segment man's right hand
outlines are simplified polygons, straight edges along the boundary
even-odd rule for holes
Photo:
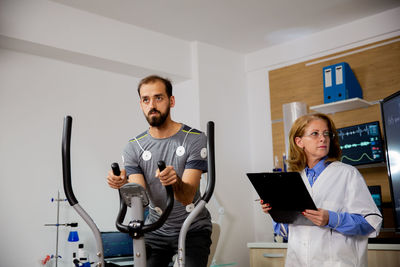
[[[114,175],[113,171],[111,170],[108,172],[107,181],[108,184],[111,188],[118,189],[128,182],[126,176],[126,172],[123,168],[121,171],[121,174],[118,176]]]

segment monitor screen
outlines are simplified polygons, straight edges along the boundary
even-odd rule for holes
[[[368,188],[374,201],[376,205],[382,214],[382,199],[381,186],[379,185],[375,185],[373,186],[368,186]]]
[[[354,166],[361,165],[379,163],[383,162],[385,158],[383,148],[383,143],[378,120],[373,122],[365,123],[337,129],[339,141],[342,152],[342,156],[341,161]]]
[[[113,231],[114,232],[101,232],[101,236],[103,244],[104,252],[104,258],[118,257],[125,256],[132,256],[133,254],[133,239],[128,235],[130,234]]]
[[[386,159],[389,179],[390,183],[393,205],[395,209],[395,216],[396,226],[397,230],[400,230],[400,91],[392,95],[385,98],[381,103],[382,120],[386,146]]]

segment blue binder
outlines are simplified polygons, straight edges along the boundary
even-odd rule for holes
[[[359,97],[357,98],[362,98],[362,90],[360,85],[358,81],[348,63],[344,62],[324,67],[323,70],[324,94],[324,103],[329,103],[349,99]]]

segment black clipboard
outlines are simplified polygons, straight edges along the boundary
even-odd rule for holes
[[[281,172],[273,173],[265,172],[263,173],[246,173],[249,179],[259,196],[264,202],[270,204],[272,208],[269,213],[275,222],[282,223],[294,223],[297,219],[302,219],[305,217],[300,213],[307,209],[317,210],[316,206],[309,193],[301,177],[300,173],[296,172]]]

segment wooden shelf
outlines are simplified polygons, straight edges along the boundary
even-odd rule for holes
[[[318,112],[327,114],[339,112],[356,109],[363,108],[365,108],[373,105],[373,104],[365,100],[358,98],[351,98],[353,99],[348,99],[346,100],[329,103],[315,106],[311,106],[310,109]]]

